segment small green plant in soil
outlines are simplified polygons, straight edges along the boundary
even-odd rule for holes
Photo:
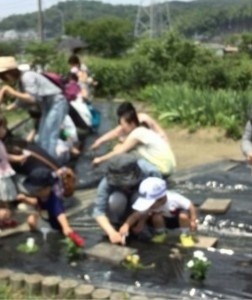
[[[190,273],[190,278],[194,280],[201,281],[205,280],[207,272],[211,264],[211,262],[205,256],[204,252],[200,251],[194,251],[193,256],[193,258],[187,262],[186,267],[189,269]]]
[[[62,243],[64,247],[64,252],[66,256],[70,259],[78,257],[81,253],[81,248],[77,246],[76,245],[71,239],[67,237],[62,242]]]
[[[155,267],[155,264],[153,263],[149,265],[144,265],[141,263],[139,255],[135,254],[131,255],[128,255],[122,263],[123,266],[129,270],[137,270],[150,269]]]
[[[35,244],[35,245],[32,246],[34,247],[29,247],[26,243],[22,243],[17,246],[17,251],[28,254],[33,254],[38,252],[39,250],[39,246]]]

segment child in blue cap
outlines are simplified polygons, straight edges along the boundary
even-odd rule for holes
[[[55,192],[53,188],[57,181],[57,177],[53,176],[51,170],[44,168],[38,168],[33,171],[29,175],[24,182],[24,186],[30,196],[27,196],[22,194],[18,195],[18,200],[24,202],[37,208],[39,212],[31,214],[28,218],[27,221],[31,229],[36,229],[39,219],[39,217],[50,224],[51,228],[57,230],[61,231],[65,236],[70,238],[77,246],[84,246],[84,240],[74,232],[69,223],[66,216],[63,205],[62,201],[58,195]]]

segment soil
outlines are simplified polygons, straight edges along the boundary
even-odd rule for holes
[[[240,149],[240,141],[236,141],[229,139],[225,138],[224,133],[222,130],[215,128],[211,128],[201,129],[194,133],[189,133],[187,129],[175,128],[171,128],[166,131],[177,160],[177,169],[184,169],[203,164],[225,159],[237,159],[239,160],[244,159]]]

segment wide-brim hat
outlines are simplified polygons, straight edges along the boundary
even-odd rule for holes
[[[0,57],[0,73],[2,73],[10,70],[17,69],[18,67],[18,65],[14,57]]]

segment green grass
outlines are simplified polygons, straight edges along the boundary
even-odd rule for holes
[[[181,85],[177,85],[165,84],[167,85],[153,86],[148,86],[139,93],[138,99],[146,101],[152,108],[159,121],[165,126],[172,124],[184,125],[191,133],[202,127],[215,126],[224,129],[227,136],[237,139],[241,136],[242,129],[247,121],[247,114],[248,108],[252,103],[252,91],[248,90],[243,92],[242,91],[226,90],[213,90],[207,89],[201,90],[192,88],[186,84]]]

